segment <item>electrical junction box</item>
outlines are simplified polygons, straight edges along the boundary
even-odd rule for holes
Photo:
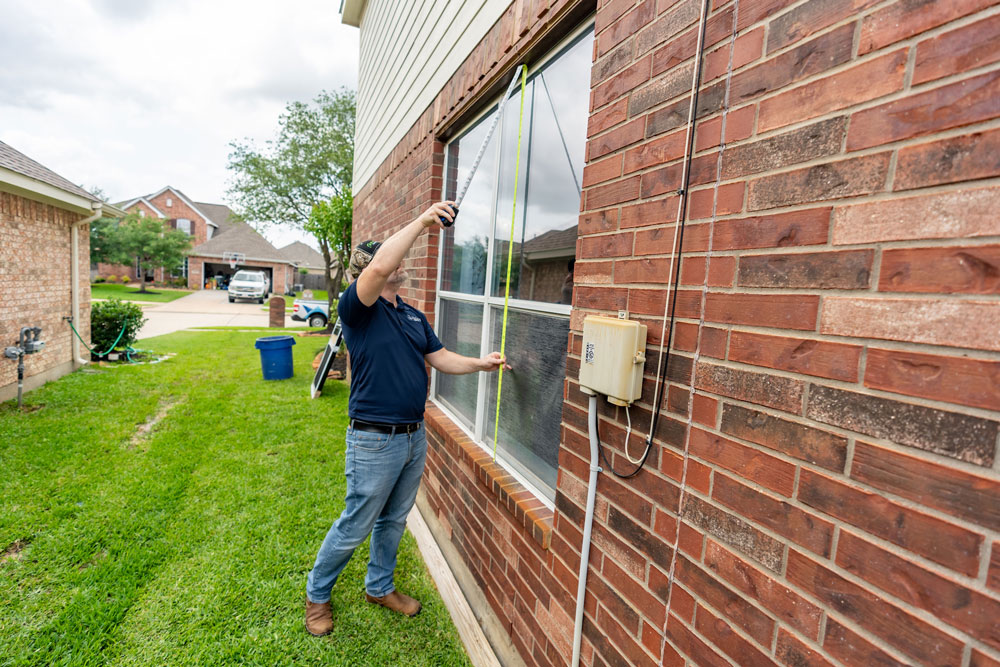
[[[612,404],[626,405],[640,398],[645,357],[644,353],[647,334],[647,327],[634,321],[598,316],[587,316],[584,320],[582,357],[579,376],[580,387],[585,393],[605,395]]]

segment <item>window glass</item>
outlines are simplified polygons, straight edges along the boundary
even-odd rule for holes
[[[563,285],[572,271],[570,261],[574,258],[581,201],[581,184],[585,155],[591,49],[592,41],[583,38],[551,61],[531,78],[526,95],[517,209],[510,280],[512,298],[568,304]],[[494,295],[503,296],[506,277],[507,247],[509,238],[518,124],[517,98],[513,96],[507,107],[515,112],[506,114],[500,176],[500,194],[497,211],[496,271],[493,285]]]
[[[179,230],[191,235],[192,231],[191,226],[191,220],[181,218],[176,220],[176,228]]]
[[[594,35],[592,28],[570,42],[543,65],[530,72],[525,88],[519,166],[517,156],[521,93],[519,85],[506,104],[504,117],[491,141],[462,206],[457,225],[442,232],[439,279],[438,333],[447,348],[472,357],[501,348],[503,303],[507,279],[507,253],[511,250],[510,295],[512,299],[508,315],[505,351],[514,370],[504,373],[496,457],[513,473],[551,501],[555,495],[571,298],[589,105],[591,59]],[[497,375],[482,373],[465,376],[437,374],[435,396],[486,449],[492,449],[497,397]],[[445,197],[453,198],[467,176],[495,110],[446,146]],[[514,213],[514,169],[518,172],[516,217]],[[464,294],[460,303],[446,292]],[[509,229],[514,218],[513,241]]]
[[[516,461],[523,474],[535,476],[546,486],[555,488],[558,465],[558,451],[569,326],[569,318],[508,309],[506,352],[512,370],[504,373],[501,397],[498,448],[509,455],[508,460]],[[492,445],[496,412],[497,378],[492,375],[488,385],[486,440]],[[497,341],[494,347],[498,349],[502,331],[502,305],[491,309],[492,340]]]
[[[439,311],[438,336],[447,349],[465,356],[480,357],[483,312],[480,304],[458,302],[441,298]],[[478,374],[454,375],[441,373],[437,375],[437,396],[448,405],[463,422],[470,428],[474,426],[478,386]]]
[[[441,290],[483,295],[486,278],[487,250],[488,238],[492,228],[492,207],[497,137],[500,132],[495,132],[485,151],[479,167],[462,202],[459,221],[451,227],[443,228],[444,245]],[[467,179],[478,151],[488,131],[496,110],[483,117],[471,130],[449,144],[447,159],[446,199],[453,200]]]

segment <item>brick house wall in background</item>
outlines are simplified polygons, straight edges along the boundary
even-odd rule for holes
[[[996,214],[1000,200],[1000,10],[983,0],[828,3],[821,0],[714,0],[710,6],[668,389],[647,469],[628,481],[600,473],[584,625],[585,665],[699,664],[1000,664],[1000,463],[997,454],[1000,407],[1000,226]],[[556,509],[548,512],[432,405],[427,409],[429,452],[423,490],[428,505],[527,664],[562,665],[569,659],[589,455],[585,398],[577,385],[583,316],[624,311],[649,326],[646,383],[631,420],[642,436],[649,421],[681,174],[699,5],[692,0],[610,0],[594,3],[516,1],[356,197],[355,240],[383,239],[440,197],[445,137],[514,64],[537,55],[546,35],[564,33],[580,11],[596,12],[590,119],[563,417]],[[404,297],[433,315],[437,232],[425,235],[407,260],[418,282]],[[631,469],[622,453],[625,415],[602,401],[600,432],[616,469]],[[676,545],[674,585],[668,578]]]
[[[25,387],[30,388],[72,370],[72,331],[62,317],[71,316],[71,223],[81,220],[84,216],[9,193],[0,192],[0,238],[5,239],[0,249],[0,292],[4,295],[0,311],[0,348],[17,344],[20,328],[27,326],[40,326],[45,347],[41,352],[25,356]],[[80,319],[75,324],[82,337],[90,343],[90,289],[87,268],[89,264],[89,228],[85,226],[79,230],[80,294]],[[0,358],[0,401],[16,396],[17,362]]]

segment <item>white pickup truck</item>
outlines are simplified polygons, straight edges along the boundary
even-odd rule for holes
[[[254,299],[262,305],[270,290],[269,281],[265,273],[261,271],[239,270],[233,277],[228,286],[228,299],[231,304],[238,298]]]

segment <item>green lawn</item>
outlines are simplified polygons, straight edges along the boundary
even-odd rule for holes
[[[112,297],[116,297],[123,300],[132,301],[161,302],[169,302],[192,293],[190,290],[171,289],[147,286],[147,290],[153,293],[145,294],[136,293],[139,288],[135,285],[129,285],[99,283],[91,285],[91,299],[108,299]]]
[[[327,343],[325,338],[296,338],[294,379],[264,383],[253,342],[259,333],[182,332],[142,341],[142,347],[178,355],[160,364],[84,369],[26,395],[26,404],[36,410],[19,414],[11,401],[0,405],[0,661],[5,665],[469,665],[455,629],[409,533],[403,536],[396,585],[424,602],[423,613],[410,620],[362,600],[367,543],[359,548],[333,592],[335,634],[324,638],[311,638],[303,628],[304,583],[322,538],[343,507],[347,387],[330,381],[319,399],[308,399],[312,357]]]

